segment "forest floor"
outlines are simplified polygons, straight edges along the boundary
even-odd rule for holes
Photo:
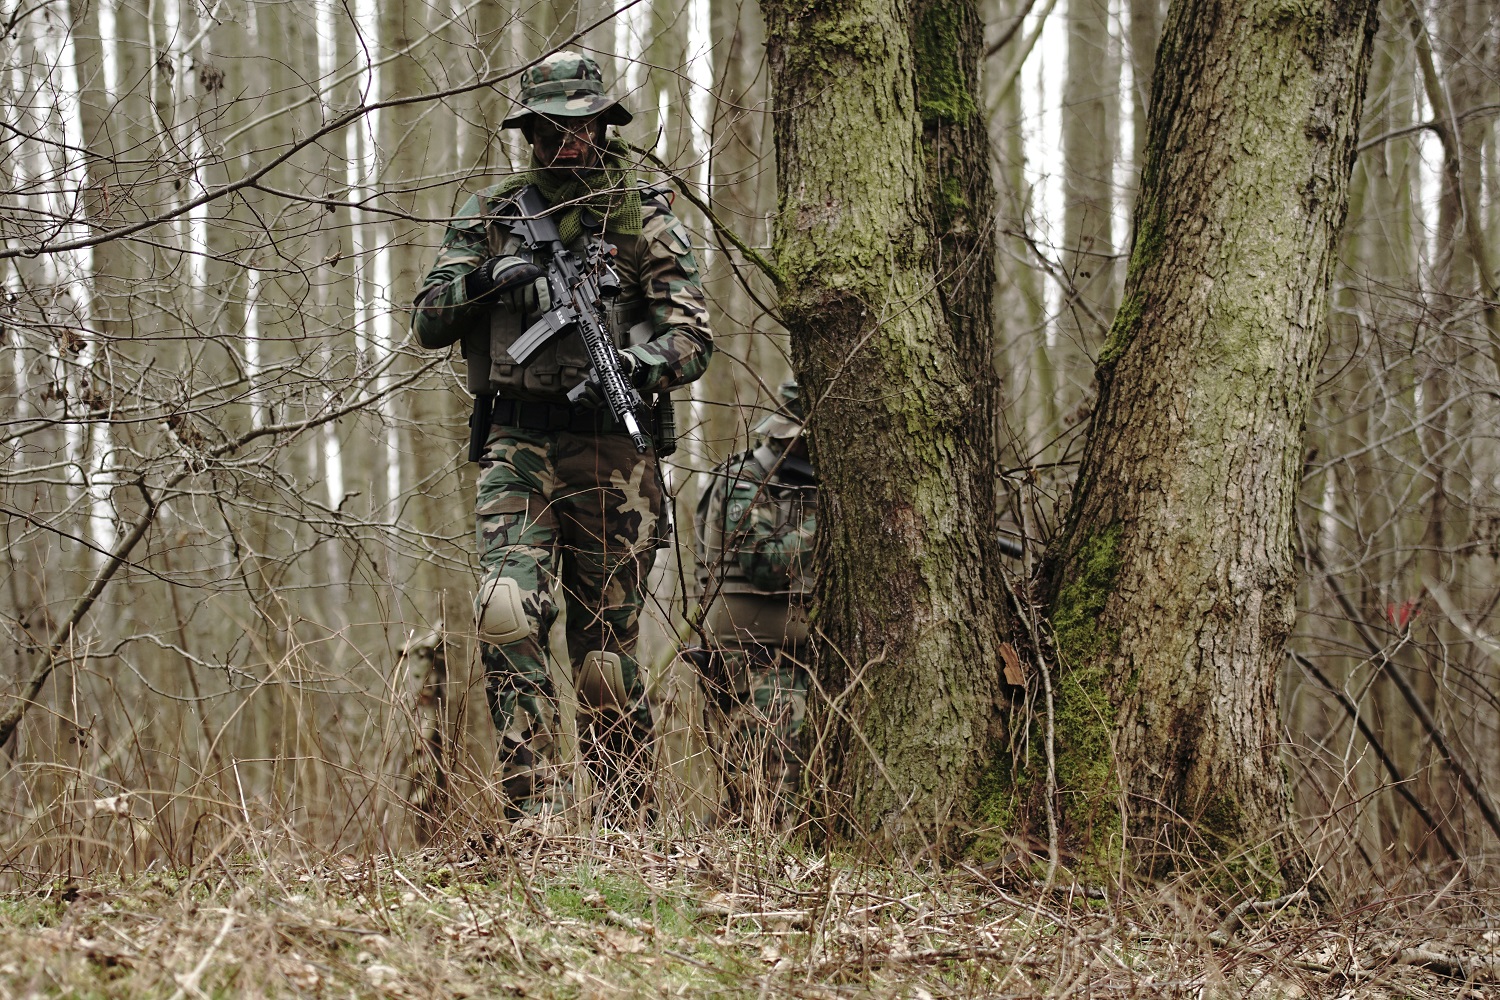
[[[1017,881],[968,865],[942,870],[896,869],[820,855],[771,839],[722,834],[690,840],[633,836],[545,837],[530,832],[490,849],[431,849],[397,858],[337,856],[306,862],[245,857],[186,870],[84,880],[49,877],[0,894],[0,1000],[50,996],[194,998],[252,996],[613,998],[618,997],[1193,997],[1500,997],[1500,947],[1494,895],[1448,889],[1369,899],[1341,914],[1281,906],[1234,914],[1166,886],[1121,895]]]

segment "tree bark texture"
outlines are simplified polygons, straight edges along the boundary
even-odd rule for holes
[[[785,283],[782,305],[800,381],[810,395],[813,456],[822,480],[815,617],[824,701],[814,712],[815,743],[823,753],[818,788],[836,831],[858,830],[907,848],[945,847],[964,822],[995,734],[998,691],[997,616],[1003,603],[994,567],[995,514],[987,310],[993,245],[982,235],[990,217],[988,176],[971,149],[943,160],[936,132],[962,142],[985,142],[976,89],[980,22],[971,3],[871,0],[833,5],[778,1],[766,3],[780,193],[776,248]]]
[[[1174,865],[1178,854],[1258,860],[1240,849],[1280,849],[1279,862],[1298,866],[1284,831],[1288,816],[1275,681],[1294,612],[1293,510],[1303,462],[1304,421],[1324,336],[1330,276],[1345,209],[1376,16],[1374,1],[1176,0],[1168,15],[1153,83],[1147,154],[1125,294],[1098,366],[1098,394],[1069,517],[1044,571],[1055,637],[1058,807],[1065,833],[1096,857],[1111,857],[1123,843],[1139,869],[1156,872]]]

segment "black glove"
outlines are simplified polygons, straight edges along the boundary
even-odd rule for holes
[[[463,278],[465,299],[470,302],[479,301],[497,292],[513,289],[529,283],[541,276],[543,272],[536,264],[515,256],[489,257]]]
[[[626,382],[636,389],[641,389],[636,380],[638,375],[643,373],[643,365],[636,356],[626,351],[618,351],[617,356],[621,372]]]
[[[605,397],[598,383],[596,374],[592,369],[588,378],[569,392],[568,398],[574,405],[593,410],[605,404]],[[621,373],[628,384],[638,389],[635,379],[636,374],[644,369],[636,357],[628,352],[617,351],[616,355]]]

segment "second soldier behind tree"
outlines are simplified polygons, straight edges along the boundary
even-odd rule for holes
[[[717,717],[731,807],[748,821],[788,818],[799,786],[806,755],[804,727],[808,689],[806,604],[811,595],[818,483],[808,459],[802,394],[792,381],[780,387],[781,408],[755,427],[755,446],[715,467],[697,510],[698,584],[707,606],[703,624],[713,647],[686,651],[699,668]]]

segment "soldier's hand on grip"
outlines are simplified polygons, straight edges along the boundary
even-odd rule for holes
[[[497,292],[518,288],[533,281],[544,273],[536,264],[516,256],[488,257],[464,278],[466,299],[471,302],[478,301]]]
[[[605,405],[606,397],[600,386],[597,371],[591,368],[587,379],[569,392],[568,398],[574,405],[591,409]],[[616,354],[619,370],[629,385],[636,387],[635,376],[640,366],[639,360],[628,352],[618,350]]]

